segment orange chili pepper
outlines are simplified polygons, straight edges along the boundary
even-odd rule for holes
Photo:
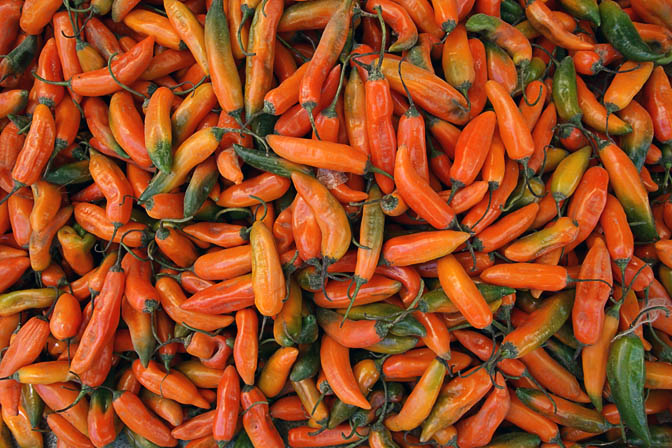
[[[236,312],[236,323],[238,330],[235,340],[233,352],[235,365],[239,375],[247,385],[251,385],[255,383],[254,378],[257,365],[258,335],[258,319],[256,314],[253,310],[248,308]]]
[[[116,414],[119,418],[128,428],[154,443],[161,446],[177,446],[177,440],[173,438],[165,424],[150,411],[146,407],[137,395],[130,392],[115,393],[112,403]]]
[[[495,81],[488,81],[485,87],[488,98],[493,104],[494,109],[497,116],[498,129],[503,143],[506,149],[507,154],[512,160],[519,161],[526,167],[527,161],[534,151],[534,143],[532,139],[531,133],[525,122],[523,117],[519,110],[503,86]]]
[[[264,446],[271,448],[280,448],[285,446],[283,441],[273,423],[270,417],[269,406],[263,393],[257,387],[250,387],[244,389],[241,394],[241,404],[244,411],[246,411],[243,416],[243,425],[247,434],[253,445]]]
[[[329,336],[323,336],[320,353],[321,364],[325,372],[330,386],[339,399],[345,403],[365,409],[370,409],[371,406],[359,389],[350,365],[349,354],[349,349],[340,344]]]
[[[439,197],[439,196],[431,187],[417,172],[412,163],[408,147],[403,145],[398,148],[394,170],[394,177],[400,193],[405,202],[421,217],[437,229],[446,229],[451,225],[455,217],[455,213],[451,207]]]

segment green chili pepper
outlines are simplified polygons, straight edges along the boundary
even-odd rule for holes
[[[572,57],[566,56],[557,67],[553,79],[553,86],[552,91],[553,101],[556,106],[558,116],[563,120],[579,126],[583,113],[578,101],[575,66]]]
[[[262,150],[258,150],[247,148],[234,143],[234,149],[237,155],[246,163],[258,169],[285,177],[291,177],[292,172],[300,172],[306,174],[312,175],[312,170],[305,166],[294,163]]]
[[[297,360],[294,364],[290,373],[290,380],[296,382],[315,376],[317,374],[320,367],[320,344],[312,344],[302,350]]]
[[[48,173],[44,176],[44,180],[57,185],[66,185],[84,183],[91,180],[91,175],[89,169],[89,160],[82,160],[63,165],[56,169]]]
[[[184,202],[184,217],[193,216],[203,205],[217,182],[219,175],[216,164],[210,164],[197,167],[192,176],[185,191]]]
[[[26,412],[32,427],[37,429],[42,419],[42,415],[45,407],[44,403],[38,394],[33,385],[29,384],[21,384],[21,403]]]
[[[596,0],[560,0],[560,3],[563,9],[579,20],[587,20],[599,27],[601,22],[600,12]]]
[[[600,28],[607,41],[622,54],[626,60],[630,60],[638,62],[655,61],[661,57],[662,55],[652,51],[642,39],[633,24],[628,14],[623,11],[619,4],[612,0],[603,0],[600,4],[599,9],[602,25]]]
[[[301,331],[298,337],[297,342],[301,344],[312,344],[316,342],[318,337],[319,329],[318,323],[316,318],[314,314],[309,314],[302,317],[301,326],[302,324]]]
[[[27,35],[24,40],[5,56],[2,62],[7,61],[7,68],[0,82],[4,81],[7,77],[20,74],[24,72],[34,58],[37,52],[38,36],[36,35]]]
[[[540,438],[536,434],[519,432],[514,432],[505,434],[495,437],[485,448],[535,448],[539,446],[541,442]]]
[[[513,0],[502,0],[500,7],[500,14],[502,19],[506,22],[513,25],[525,19],[525,15],[524,10],[519,3]]]
[[[611,392],[611,396],[617,407],[623,424],[648,446],[651,446],[651,436],[648,427],[644,403],[644,386],[645,378],[644,355],[644,348],[640,338],[632,333],[615,340],[611,345],[607,365],[607,378]]]
[[[535,80],[540,79],[544,73],[546,69],[546,65],[542,59],[538,57],[533,57],[528,65],[523,72],[523,80],[522,84],[525,86],[531,82]]]

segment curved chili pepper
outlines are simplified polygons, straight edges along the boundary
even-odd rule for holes
[[[116,83],[110,72],[116,77],[117,81],[125,85],[132,84],[147,68],[151,61],[154,42],[153,37],[147,37],[135,45],[128,51],[112,60],[109,68],[105,67],[83,73],[78,73],[73,75],[70,81],[70,86],[74,93],[84,96],[100,96],[110,94],[119,91],[122,87]]]
[[[485,369],[474,370],[472,374],[456,378],[444,385],[441,389],[439,396],[428,417],[422,424],[422,432],[420,436],[421,441],[428,440],[437,432],[453,424],[488,392],[492,386]]]
[[[450,227],[455,217],[455,213],[452,208],[439,197],[439,196],[423,178],[418,174],[413,165],[410,156],[408,147],[403,145],[398,148],[394,169],[395,181],[404,200],[411,208],[434,227],[438,229],[445,229]]]
[[[548,6],[541,2],[534,1],[528,4],[525,10],[526,15],[532,26],[548,39],[557,45],[570,50],[593,50],[594,44],[582,40],[560,25],[556,19],[555,16]]]
[[[365,409],[370,409],[371,406],[359,389],[350,365],[349,354],[349,349],[340,344],[328,336],[323,336],[320,352],[320,359],[331,388],[342,402]]]
[[[443,360],[435,358],[427,367],[417,384],[413,389],[399,413],[385,420],[385,425],[393,431],[411,430],[420,425],[424,419],[428,417],[434,404],[438,397],[446,372],[446,367]]]
[[[603,101],[608,112],[612,112],[624,109],[631,102],[634,97],[643,87],[651,75],[653,68],[653,62],[645,62],[639,63],[631,61],[626,61],[620,68],[620,72],[615,76],[604,95]]]

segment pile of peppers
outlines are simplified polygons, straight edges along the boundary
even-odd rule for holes
[[[354,447],[383,448],[672,447],[672,59],[672,0],[0,0],[0,287],[0,447],[43,448],[50,432],[60,448],[120,446],[210,448]]]

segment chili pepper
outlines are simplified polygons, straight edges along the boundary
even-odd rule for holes
[[[340,344],[329,336],[323,336],[320,352],[320,359],[331,388],[342,402],[365,409],[370,409],[370,405],[359,389],[350,365],[349,354],[349,349]]]
[[[273,423],[270,417],[268,405],[264,396],[258,388],[251,387],[243,389],[241,396],[241,405],[246,412],[243,416],[243,425],[247,434],[252,442],[255,446],[283,447],[284,443]]]
[[[63,340],[74,337],[77,333],[82,320],[81,311],[79,303],[75,297],[66,293],[60,296],[56,302],[50,322],[49,321],[50,330],[53,336],[60,340]]]
[[[250,385],[254,383],[254,379],[257,363],[257,357],[249,355],[257,353],[258,347],[257,333],[258,327],[258,318],[252,309],[244,309],[236,312],[236,324],[238,328],[238,332],[235,339],[233,351],[235,365],[238,373],[246,384]]]
[[[427,368],[406,401],[400,412],[393,416],[386,419],[385,425],[394,431],[410,430],[420,425],[424,419],[428,417],[435,402],[437,400],[446,371],[446,367],[443,360],[435,358]]]
[[[645,371],[644,366],[644,348],[638,336],[629,334],[615,340],[610,347],[607,363],[607,378],[613,398],[618,408],[621,418],[636,435],[647,443],[652,439],[648,428],[644,406],[643,392]]]
[[[539,309],[532,313],[526,321],[506,336],[503,341],[500,350],[500,356],[503,358],[518,358],[525,355],[538,347],[561,327],[568,318],[570,313],[570,307],[574,299],[574,291],[566,291],[557,294],[546,300]]]
[[[169,21],[173,28],[192,53],[203,72],[209,76],[209,68],[206,54],[204,32],[203,27],[189,8],[180,2],[170,0],[164,1],[164,5]]]
[[[597,433],[606,431],[609,427],[609,425],[601,414],[594,410],[588,409],[566,400],[549,394],[549,397],[545,396],[542,392],[534,389],[518,388],[516,392],[517,397],[526,405],[532,409],[553,421],[588,432]]]
[[[5,54],[11,50],[11,46],[16,39],[19,28],[19,21],[21,14],[21,9],[22,3],[17,1],[8,1],[3,3],[2,8],[2,13],[3,25],[6,29],[6,33],[0,40],[0,53]]]
[[[438,229],[445,229],[450,227],[455,217],[455,213],[451,207],[442,200],[439,196],[431,187],[416,171],[412,164],[408,147],[403,145],[398,148],[394,170],[395,172],[395,181],[404,200],[411,208],[434,227]]]
[[[533,28],[555,44],[569,50],[591,50],[594,48],[593,44],[582,40],[568,30],[560,26],[555,16],[548,6],[541,2],[534,1],[526,6],[525,10],[526,16]],[[606,25],[604,17],[602,17],[602,22]]]
[[[291,347],[284,347],[277,350],[269,359],[262,371],[259,379],[258,386],[267,397],[274,397],[278,395],[288,376],[291,368],[298,355],[298,349]]]
[[[637,62],[628,61],[621,66],[619,73],[615,76],[604,95],[603,100],[608,112],[612,112],[624,109],[632,100],[645,84],[653,70],[653,63],[649,62],[635,63]]]
[[[90,440],[81,433],[64,418],[55,412],[47,416],[47,424],[52,431],[58,438],[58,439],[63,441],[74,447],[91,447],[93,446]]]
[[[452,301],[472,325],[478,328],[485,328],[492,322],[492,313],[489,309],[482,295],[468,275],[462,266],[452,254],[439,259],[437,266],[441,285],[447,295],[451,297]]]
[[[17,76],[27,69],[36,54],[38,45],[37,36],[33,35],[28,35],[19,37],[20,41],[3,59],[0,63],[0,83],[8,79],[6,78]]]
[[[632,162],[620,148],[614,144],[605,144],[599,151],[600,158],[609,173],[610,180],[616,196],[623,206],[628,217],[633,233],[638,240],[649,241],[656,238],[655,226],[648,202],[647,194],[644,189],[639,178],[636,174],[636,168]]]
[[[456,425],[457,433],[457,443],[461,446],[467,447],[480,446],[491,441],[494,432],[506,416],[510,407],[510,402],[509,393],[502,375],[498,372],[494,383],[499,387],[494,389],[488,396],[478,413],[466,419],[461,421]]]
[[[185,404],[191,404],[198,407],[208,409],[209,405],[199,394],[192,382],[179,372],[164,373],[156,362],[149,360],[147,367],[143,367],[139,359],[133,363],[133,372],[140,383],[154,393],[179,402]]]
[[[442,63],[444,70],[444,76],[447,82],[458,90],[466,97],[469,89],[475,80],[475,74],[474,63],[467,38],[467,31],[465,27],[458,25],[447,37],[443,45]]]
[[[632,23],[629,17],[616,2],[610,0],[605,2],[600,3],[599,10],[602,23],[601,29],[605,31],[605,36],[610,43],[625,56],[626,59],[638,62],[651,61],[658,59],[660,55],[653,52],[644,42]]]
[[[146,114],[144,128],[144,140],[148,155],[154,165],[162,171],[166,172],[170,171],[172,164],[172,133],[170,121],[170,108],[174,97],[172,92],[168,88],[160,87],[154,91],[150,99]]]
[[[23,384],[21,387],[21,403],[20,405],[27,416],[30,423],[33,428],[37,428],[41,421],[45,406],[44,403],[37,393],[32,385],[28,384]]]
[[[115,415],[112,403],[112,393],[103,389],[99,389],[94,391],[91,397],[89,411],[87,418],[87,425],[89,437],[94,446],[104,446],[115,441],[117,434],[117,429],[115,426]]]
[[[125,273],[117,266],[113,266],[106,275],[103,287],[96,299],[98,306],[96,306],[83,334],[77,350],[72,360],[71,370],[76,373],[80,374],[90,368],[105,346],[111,339],[118,325],[125,281]]]
[[[35,384],[34,386],[37,392],[47,406],[52,409],[59,410],[69,407],[69,409],[61,411],[60,414],[81,433],[88,437],[87,422],[87,417],[89,409],[88,401],[85,396],[81,397],[80,401],[75,404],[75,400],[79,397],[79,391],[73,383],[54,383],[52,384]]]
[[[142,402],[138,396],[130,392],[118,392],[114,394],[112,404],[116,414],[123,423],[131,430],[152,442],[160,446],[176,446],[177,440],[172,437],[168,428],[152,413],[147,408]]]
[[[21,405],[19,408],[19,412],[17,415],[13,416],[7,413],[3,406],[3,420],[10,432],[14,438],[14,440],[19,447],[39,447],[43,446],[43,439],[41,433],[33,430],[26,412]]]
[[[485,370],[482,368],[473,371],[473,374],[455,378],[442,387],[439,396],[428,417],[422,424],[422,433],[420,437],[421,441],[429,440],[436,432],[454,423],[489,391],[492,385]]]
[[[567,245],[575,240],[579,233],[579,228],[570,218],[565,217],[560,218],[551,225],[540,231],[528,235],[519,239],[511,244],[504,250],[504,254],[507,258],[517,262],[525,262],[533,260],[549,252]]]
[[[581,389],[579,382],[570,372],[565,369],[547,353],[544,349],[540,347],[520,358],[534,378],[538,378],[543,387],[547,387],[549,391],[569,400],[581,403],[591,402],[589,398]]]
[[[497,118],[499,132],[509,157],[513,160],[520,161],[525,164],[527,159],[531,156],[534,149],[531,134],[520,112],[513,101],[505,90],[503,86],[495,81],[488,81],[486,84],[486,91],[489,99],[493,104]]]
[[[112,62],[106,67],[81,73],[74,74],[70,80],[69,85],[73,92],[79,95],[86,96],[98,96],[110,94],[119,91],[122,87],[116,82],[114,78],[120,83],[126,85],[132,84],[147,68],[151,60],[154,41],[153,37],[147,37],[136,44],[128,51],[117,57],[112,57]]]
[[[196,167],[188,184],[184,197],[184,217],[193,216],[203,205],[208,196],[216,185],[218,172],[216,162],[214,158],[210,157]]]
[[[390,25],[397,35],[397,40],[389,46],[389,51],[394,52],[408,50],[415,45],[418,35],[416,26],[408,12],[400,5],[390,1],[380,0],[372,0],[366,2],[365,8],[369,13],[376,14],[376,7],[381,9],[383,20]]]
[[[446,0],[444,1],[435,2],[431,5],[434,7],[434,15],[436,23],[440,25],[442,31],[447,34],[451,33],[455,28],[459,21],[457,0]]]

